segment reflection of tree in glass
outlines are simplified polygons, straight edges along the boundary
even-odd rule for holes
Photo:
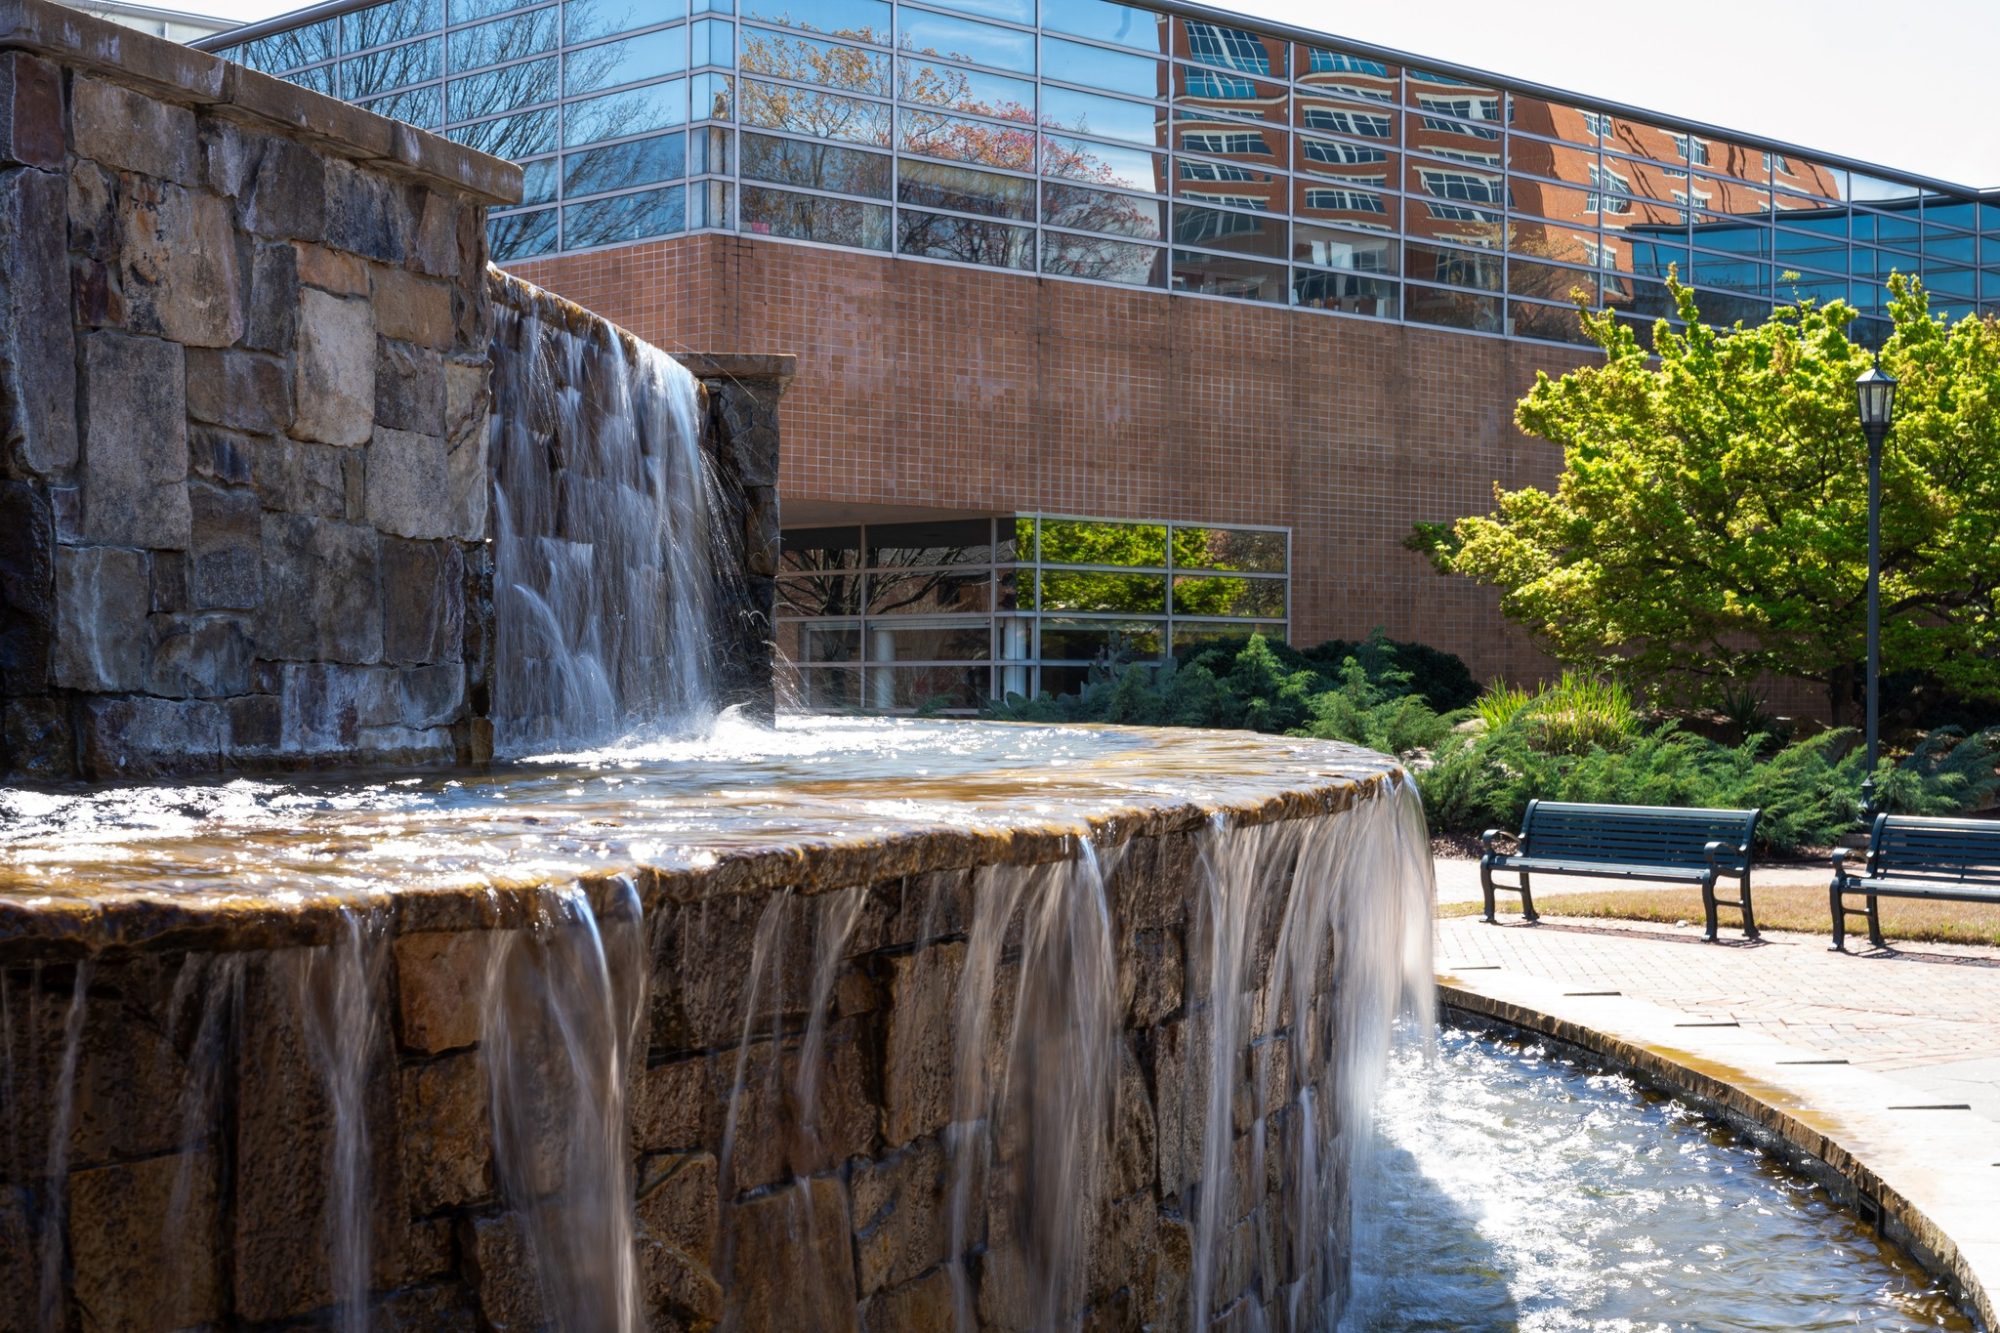
[[[887,106],[838,93],[745,79],[740,96],[742,123],[837,142],[746,147],[746,175],[752,150],[772,154],[758,175],[809,188],[886,197],[888,168],[837,144],[890,145],[890,120]],[[1017,102],[978,97],[971,72],[935,62],[963,57],[926,49],[903,57],[897,92],[904,102],[940,109],[904,111],[900,147],[914,155],[1025,173],[1036,171],[1038,130],[1034,110]],[[887,56],[855,47],[744,29],[740,69],[824,88],[887,95]],[[1003,177],[941,171],[911,173],[902,202],[1025,221],[1032,219],[1032,187]],[[938,215],[907,212],[901,222],[901,245],[909,251],[983,264],[1017,263],[1025,233]],[[1145,202],[1101,191],[1076,194],[1056,224],[1085,230],[1133,234],[1143,229]],[[1111,163],[1068,140],[1049,138],[1040,143],[1042,174],[1075,182],[1116,185],[1121,176]],[[812,236],[825,201],[764,195],[759,202],[775,232]],[[870,27],[836,31],[832,37],[886,44],[886,37]],[[1088,256],[1073,255],[1070,263],[1080,271],[1089,267]]]

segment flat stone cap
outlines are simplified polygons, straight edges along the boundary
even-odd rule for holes
[[[674,353],[675,359],[698,379],[722,379],[752,382],[774,382],[782,387],[795,377],[798,357],[793,354],[762,354]]]
[[[0,0],[0,51],[21,50],[159,98],[302,139],[340,157],[378,167],[497,206],[521,201],[522,168],[430,133],[165,39],[141,33],[45,0]]]

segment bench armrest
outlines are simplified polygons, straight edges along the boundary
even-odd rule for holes
[[[1518,851],[1519,839],[1517,834],[1507,832],[1498,828],[1489,828],[1481,833],[1480,838],[1481,845],[1487,854],[1500,854],[1500,849],[1494,844],[1503,839],[1513,843]]]
[[[1846,862],[1852,849],[1845,847],[1833,849],[1831,856],[1833,871],[1836,879],[1845,879],[1849,877],[1846,867]]]
[[[1735,851],[1740,857],[1745,849],[1733,848],[1727,843],[1720,840],[1712,840],[1706,843],[1704,851],[1709,866],[1719,873],[1742,874],[1734,865],[1725,865],[1722,858],[1724,853]]]

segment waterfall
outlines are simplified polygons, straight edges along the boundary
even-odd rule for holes
[[[297,976],[305,1036],[324,1085],[332,1123],[327,1179],[328,1197],[325,1221],[333,1295],[341,1333],[361,1333],[369,1327],[368,1294],[371,1285],[373,1176],[367,1108],[368,1082],[382,1036],[378,996],[389,956],[386,912],[344,906],[337,915],[338,933],[332,943],[304,950],[298,959]]]
[[[701,439],[700,386],[666,353],[546,293],[500,276],[494,346],[493,491],[495,636],[492,693],[496,748],[503,755],[586,748],[636,734],[659,735],[700,729],[716,712],[715,618],[730,561],[722,547],[721,501]]]
[[[635,1245],[634,1176],[628,1144],[626,1092],[636,1053],[646,994],[646,942],[638,895],[630,879],[612,880],[601,913],[578,884],[545,891],[531,929],[504,931],[489,965],[482,1005],[482,1039],[494,1136],[494,1161],[505,1201],[519,1224],[533,1263],[547,1325],[564,1333],[634,1333],[643,1326]]]

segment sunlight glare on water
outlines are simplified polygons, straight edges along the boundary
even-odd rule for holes
[[[1823,1191],[1670,1100],[1644,1094],[1622,1076],[1593,1071],[1541,1047],[1446,1029],[1433,1064],[1414,1048],[1399,1052],[1378,1107],[1379,1142],[1357,1192],[1354,1304],[1344,1329],[1405,1333],[1516,1329],[1539,1333],[1651,1333],[1655,1330],[1970,1329],[1974,1327],[1927,1277],[1829,1203]]]

